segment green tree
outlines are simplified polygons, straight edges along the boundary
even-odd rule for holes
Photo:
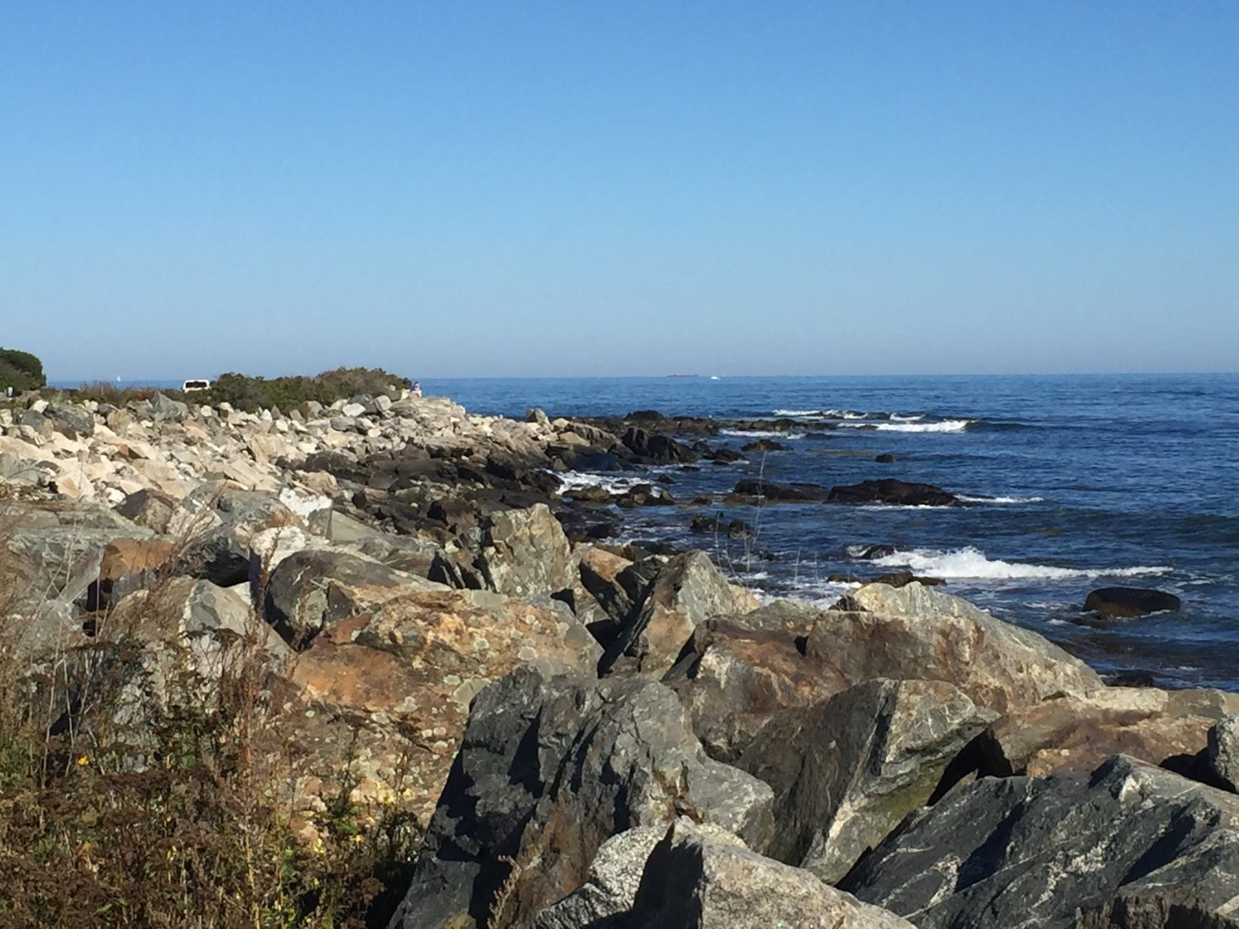
[[[0,348],[0,392],[12,387],[16,390],[28,390],[42,388],[46,383],[41,360],[33,354],[22,351]]]

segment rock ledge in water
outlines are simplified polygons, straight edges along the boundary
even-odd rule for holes
[[[1117,619],[1137,617],[1159,612],[1179,612],[1182,603],[1178,597],[1158,590],[1142,588],[1110,587],[1092,591],[1086,598],[1083,609],[1086,612],[1093,612],[1104,618]]]

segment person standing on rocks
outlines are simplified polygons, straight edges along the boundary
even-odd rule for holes
[[[420,382],[414,381],[412,385],[411,392],[412,396],[418,397],[422,397],[422,391],[420,386]]]

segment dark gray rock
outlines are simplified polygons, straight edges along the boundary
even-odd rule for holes
[[[179,502],[168,523],[168,533],[181,543],[175,573],[207,580],[223,588],[251,581],[251,558],[250,541],[256,533],[268,528],[295,527],[302,522],[273,492],[235,490],[225,482],[209,481],[197,487]]]
[[[571,546],[560,523],[545,504],[540,503],[524,509],[508,509],[494,512],[482,522],[480,529],[460,536],[461,548],[437,555],[428,573],[431,579],[459,588],[484,589],[516,597],[551,596],[572,588],[577,579],[576,567],[571,556]]]
[[[1093,612],[1104,618],[1115,619],[1138,617],[1160,612],[1179,612],[1182,603],[1177,596],[1153,589],[1116,587],[1109,587],[1092,591],[1087,595],[1083,608],[1084,612]]]
[[[772,929],[779,926],[800,929],[913,929],[910,923],[887,911],[860,902],[851,895],[828,886],[806,871],[794,868],[754,853],[738,842],[705,832],[690,822],[682,820],[674,824],[650,856],[645,873],[624,929]]]
[[[95,420],[94,415],[81,406],[70,402],[56,401],[45,411],[45,415],[52,420],[55,429],[70,438],[83,437],[89,437],[93,435],[95,427]]]
[[[464,929],[484,925],[493,906],[501,909],[499,923],[519,924],[587,882],[596,851],[612,835],[635,827],[669,823],[683,813],[735,832],[759,850],[771,841],[771,790],[749,775],[706,758],[674,693],[659,683],[634,678],[594,681],[549,662],[531,662],[484,689],[474,700],[463,740],[426,837],[407,894],[391,925],[410,929]],[[501,899],[496,894],[511,874],[515,874]]]
[[[697,624],[712,617],[734,615],[739,611],[736,593],[704,552],[694,551],[673,556],[660,564],[643,591],[635,599],[633,611],[622,620],[615,638],[606,649],[598,670],[603,674],[619,671],[636,671],[661,675],[674,664]],[[629,574],[630,587],[636,588],[634,576]],[[636,566],[627,570],[636,574]]]
[[[157,391],[150,401],[151,416],[156,421],[182,421],[188,414],[188,405],[184,402],[173,400]]]
[[[649,433],[640,428],[632,426],[621,437],[622,444],[640,459],[652,463],[691,463],[701,457],[692,448],[665,435]]]
[[[938,787],[946,768],[962,749],[998,715],[976,707],[960,690],[943,682],[874,680],[858,685],[814,706],[791,708],[774,715],[735,764],[769,784],[775,792],[776,838],[768,853],[782,862],[806,868],[828,883],[839,881],[863,853],[886,837],[908,813],[926,804]]]
[[[813,502],[825,500],[827,496],[826,487],[810,484],[785,485],[759,479],[742,479],[735,486],[734,493],[743,496],[760,498],[768,502]]]
[[[1092,773],[986,779],[952,792],[934,806],[911,815],[901,827],[856,866],[839,885],[865,901],[881,905],[914,921],[922,929],[1009,929],[1016,926],[1043,929],[1116,925],[1112,918],[1124,908],[1141,915],[1132,925],[1148,929],[1169,929],[1181,925],[1168,916],[1185,908],[1203,917],[1231,917],[1239,886],[1239,798],[1119,754]]]
[[[1218,721],[1209,731],[1205,757],[1208,772],[1213,780],[1233,791],[1239,789],[1239,715],[1229,715]]]
[[[832,502],[855,503],[878,503],[908,506],[960,506],[961,502],[957,497],[937,486],[922,483],[906,482],[896,479],[866,480],[854,485],[843,485],[832,488],[827,499]]]
[[[114,508],[118,514],[159,534],[167,533],[172,515],[177,506],[176,500],[166,494],[154,489],[146,488],[130,494]]]

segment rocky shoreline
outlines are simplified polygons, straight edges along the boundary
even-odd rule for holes
[[[112,406],[47,392],[0,405],[0,590],[6,636],[0,646],[18,660],[31,695],[60,701],[63,719],[97,727],[73,706],[74,676],[93,673],[87,657],[137,637],[142,653],[124,659],[160,679],[218,680],[245,644],[262,654],[264,700],[281,708],[279,738],[297,748],[292,821],[303,841],[315,842],[333,785],[346,775],[352,803],[400,808],[424,834],[391,926],[525,928],[739,927],[1239,927],[1239,694],[1106,685],[1091,668],[1047,641],[909,576],[863,584],[826,610],[799,601],[760,602],[701,553],[655,543],[615,545],[625,507],[673,506],[672,490],[654,480],[622,491],[565,484],[559,475],[631,465],[725,466],[738,453],[711,441],[728,424],[639,412],[621,420],[570,421],[531,411],[526,422],[472,415],[446,399],[415,397],[395,384],[390,391],[285,412],[191,405],[162,396]],[[738,481],[735,500],[961,504],[942,488],[878,479],[840,488]],[[107,722],[142,730],[143,716],[122,705]],[[743,539],[745,524],[713,527]],[[168,684],[163,702],[185,698]]]

